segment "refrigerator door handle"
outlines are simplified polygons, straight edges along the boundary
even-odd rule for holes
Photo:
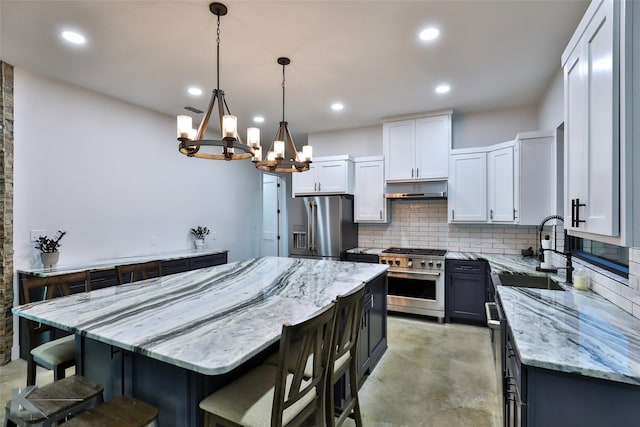
[[[310,201],[309,204],[308,230],[309,247],[309,251],[316,251],[316,235],[315,237],[316,225],[317,205],[314,201]]]

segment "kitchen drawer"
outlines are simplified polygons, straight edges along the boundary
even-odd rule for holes
[[[486,274],[487,270],[487,262],[483,260],[446,260],[446,268],[447,272],[465,273],[472,274]]]
[[[91,282],[91,286],[92,290],[104,288],[117,285],[118,284],[116,270],[111,268],[110,270],[94,271],[90,273]]]
[[[207,255],[190,258],[189,262],[191,270],[219,265],[227,263],[227,254],[225,251],[224,253]]]
[[[168,260],[162,262],[162,274],[167,275],[179,273],[187,271],[190,269],[190,263],[188,258],[181,258],[183,259]]]
[[[351,253],[347,253],[345,259],[347,261],[356,262],[375,263],[379,263],[379,259],[378,255],[374,254],[363,254]]]

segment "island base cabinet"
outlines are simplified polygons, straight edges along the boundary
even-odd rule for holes
[[[92,381],[103,385],[104,389],[103,393],[105,402],[120,395],[131,396],[156,407],[159,411],[158,424],[162,426],[201,427],[204,421],[203,411],[199,407],[200,401],[262,363],[269,353],[277,351],[277,346],[272,346],[257,356],[251,359],[229,373],[211,376],[199,373],[138,354],[129,352],[85,337],[76,337],[77,359],[76,372]]]

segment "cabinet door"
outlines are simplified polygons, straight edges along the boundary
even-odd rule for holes
[[[619,128],[618,81],[619,61],[614,32],[614,1],[608,0],[602,2],[592,18],[581,40],[564,64],[565,96],[565,181],[566,199],[565,216],[569,219],[564,226],[569,229],[609,236],[619,236]],[[573,220],[577,217],[585,222],[575,224]],[[581,206],[572,206],[578,199]]]
[[[337,161],[330,161],[320,162],[316,163],[317,173],[316,173],[318,184],[317,192],[321,193],[347,193],[347,161],[341,160]]]
[[[415,148],[416,156],[415,163],[416,171],[415,173],[416,179],[422,180],[437,179],[447,179],[449,174],[448,168],[449,164],[449,150],[451,143],[451,119],[450,115],[442,115],[417,119],[415,125]]]
[[[448,205],[449,205],[449,218],[450,222],[481,222],[487,220],[487,190],[486,167],[486,152],[478,152],[480,153],[458,154],[450,156],[450,169]]]
[[[387,202],[384,196],[384,161],[367,161],[365,162],[356,162],[355,167],[354,218],[355,222],[387,222]]]
[[[492,222],[506,222],[511,223],[515,222],[514,185],[514,151],[513,147],[506,147],[501,149],[492,151],[488,153],[488,189],[489,211],[489,220]]]
[[[383,151],[385,159],[385,179],[388,181],[405,181],[415,179],[415,164],[414,160],[415,152],[415,120],[406,120],[402,121],[383,123]]]
[[[619,208],[619,158],[618,154],[619,142],[618,103],[614,88],[617,77],[614,55],[618,55],[614,46],[613,1],[605,1],[597,12],[586,32],[586,62],[588,69],[587,89],[588,93],[588,124],[587,139],[588,143],[587,166],[588,174],[585,227],[587,232],[616,237],[619,233],[618,214]]]
[[[311,163],[309,171],[298,173],[292,173],[292,191],[293,195],[314,194],[317,190],[317,180],[316,176],[317,164],[315,163]]]
[[[485,275],[456,273],[451,274],[445,300],[450,309],[447,318],[469,320],[486,324],[485,306],[486,290]]]

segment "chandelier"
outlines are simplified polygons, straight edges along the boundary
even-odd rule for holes
[[[278,130],[275,138],[266,154],[266,159],[262,161],[262,150],[259,144],[259,140],[252,139],[249,143],[255,154],[253,160],[257,168],[263,171],[280,173],[281,172],[288,173],[308,171],[312,158],[312,147],[308,145],[303,146],[301,153],[297,150],[288,128],[288,124],[285,120],[285,66],[290,64],[290,59],[285,57],[279,57],[276,62],[282,66],[282,121],[280,121]]]
[[[237,132],[237,117],[230,113],[225,99],[224,92],[220,88],[220,17],[227,14],[227,7],[223,4],[215,2],[209,5],[210,12],[217,16],[216,61],[217,82],[216,87],[212,92],[212,96],[206,113],[197,130],[192,128],[192,120],[191,116],[181,115],[177,116],[177,138],[180,142],[179,151],[186,156],[218,160],[234,160],[250,158],[254,157],[254,150],[248,145],[243,143]],[[221,139],[206,139],[206,132],[216,100],[218,104],[218,113],[221,132]],[[256,138],[259,145],[259,128],[248,128],[248,139]],[[220,147],[223,149],[214,153],[201,151],[201,147]]]

